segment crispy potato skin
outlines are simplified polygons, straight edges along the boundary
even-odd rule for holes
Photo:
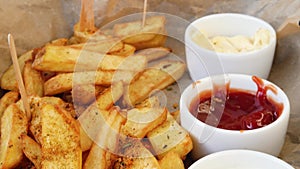
[[[17,102],[19,99],[19,93],[15,91],[10,91],[6,93],[5,93],[0,100],[0,118],[1,118],[6,108],[13,103]]]
[[[41,111],[41,132],[42,162],[42,168],[69,168],[80,169],[82,164],[82,151],[80,147],[80,134],[79,125],[76,120],[72,118],[70,114],[63,109],[57,106],[56,107],[50,104],[43,104]]]
[[[36,168],[36,169],[40,169],[43,167],[41,166],[42,160],[42,153],[41,146],[31,138],[30,137],[26,135],[22,135],[21,137],[22,147],[23,152],[26,157],[33,163]]]
[[[165,61],[158,64],[153,67],[146,69],[138,74],[137,74],[135,79],[131,82],[127,88],[125,88],[124,99],[124,101],[127,106],[131,106],[133,107],[147,98],[153,91],[163,89],[169,85],[173,83],[183,75],[185,71],[185,64],[181,62],[175,61]]]
[[[27,118],[25,113],[21,111],[15,103],[13,103],[6,109],[1,119],[1,139],[0,160],[0,168],[13,168],[17,166],[22,160],[23,156],[21,140],[21,135],[23,134],[27,134],[28,122]]]
[[[190,136],[189,135],[176,121],[173,117],[173,116],[168,113],[167,119],[164,123],[148,133],[147,137],[151,143],[158,159],[160,159],[164,158],[164,156],[170,152],[174,152],[178,154],[182,159],[185,159],[186,155],[191,151],[193,147],[193,143]]]
[[[160,161],[159,159],[159,164],[161,168],[162,169],[175,169],[173,168],[180,169],[184,169],[184,164],[182,160],[178,154],[174,152],[170,151],[172,152],[168,152]]]
[[[0,82],[1,88],[7,90],[19,91],[17,81],[15,76],[15,72],[12,64],[3,74],[1,77]],[[24,66],[26,61],[31,60],[32,60],[32,58],[33,50],[30,50],[19,57],[18,60],[21,72],[22,71],[23,71]]]
[[[32,63],[31,61],[27,61],[24,66],[23,71],[23,76],[25,89],[27,93],[28,96],[37,96],[42,97],[44,94],[44,81],[42,77],[41,72],[38,71],[32,68]]]

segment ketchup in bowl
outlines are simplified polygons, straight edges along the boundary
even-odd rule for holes
[[[228,89],[225,103],[222,109],[216,110],[211,108],[211,97],[212,93],[210,90],[202,92],[195,98],[192,101],[189,109],[191,113],[201,121],[210,125],[215,126],[219,128],[231,130],[249,130],[263,127],[275,121],[280,115],[283,109],[283,103],[278,103],[271,99],[267,97],[267,91],[270,90],[276,93],[276,90],[272,86],[268,85],[264,85],[263,81],[259,78],[253,75],[252,79],[256,84],[258,89],[256,93],[249,91],[234,88]],[[215,120],[207,120],[212,118],[210,117],[215,117]]]

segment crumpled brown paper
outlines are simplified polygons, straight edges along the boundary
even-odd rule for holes
[[[78,21],[80,9],[80,0],[4,0],[0,0],[0,52],[1,56],[0,67],[1,74],[11,63],[7,42],[7,34],[12,33],[15,38],[18,55],[30,49],[41,46],[51,40],[62,37],[70,37],[72,34],[73,25]],[[209,1],[201,0],[148,0],[148,11],[168,13],[185,19],[190,22],[195,19],[208,14],[226,12],[242,13],[252,15],[263,19],[270,23],[276,30],[287,17],[294,15],[300,15],[300,0],[258,0],[254,1],[236,0],[213,0]],[[300,70],[300,32],[278,41],[276,53],[269,80],[282,87],[289,97],[291,104],[291,116],[285,145],[280,156],[281,158],[291,164],[296,168],[300,168],[300,104],[298,103],[300,98],[300,78],[299,74]],[[95,19],[97,27],[103,25],[121,16],[142,11],[143,5],[143,0],[95,0]],[[187,85],[191,82],[188,75],[184,75],[182,84]]]

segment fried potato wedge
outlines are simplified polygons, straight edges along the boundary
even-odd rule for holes
[[[83,152],[90,150],[93,143],[93,140],[90,138],[93,137],[89,135],[92,135],[85,130],[87,129],[84,129],[80,124],[80,142],[81,148]]]
[[[96,144],[94,143],[85,162],[83,166],[83,169],[91,169],[98,168],[105,169],[109,169],[109,164],[107,164],[107,161],[110,161],[109,159],[107,160],[106,157],[109,156],[110,158],[109,152],[106,151],[102,148]]]
[[[140,168],[147,169],[161,169],[157,160],[151,153],[148,149],[144,147],[144,146],[139,140],[130,138],[131,137],[125,137],[120,140],[120,147],[119,151],[121,154],[119,158],[114,162],[113,169],[125,168],[128,169],[142,169]]]
[[[129,106],[133,106],[138,103],[149,97],[150,94],[156,90],[163,89],[169,85],[173,83],[181,77],[185,71],[185,64],[181,62],[177,61],[163,61],[165,62],[160,62],[160,63],[151,68],[149,68],[139,73],[136,77],[129,85],[125,90],[124,100],[125,104]]]
[[[101,31],[97,29],[91,31],[87,31],[81,32],[83,31],[78,30],[79,26],[78,24],[75,24],[73,28],[74,30],[74,35],[68,40],[68,44],[72,45],[73,44],[77,44],[89,42],[95,42],[103,40],[110,39],[111,37],[112,36],[108,36]]]
[[[111,85],[112,86],[108,88],[103,91],[97,98],[95,103],[99,109],[103,110],[107,110],[111,108],[114,104],[115,103],[120,99],[123,94],[124,89],[123,87],[123,83],[119,81]]]
[[[42,97],[44,94],[44,81],[42,77],[41,72],[38,71],[32,68],[32,63],[31,61],[27,61],[23,69],[23,76],[25,89],[27,93],[28,96],[37,96]]]
[[[21,140],[21,135],[23,134],[27,134],[28,122],[27,118],[25,113],[21,111],[15,103],[13,103],[6,109],[1,119],[1,139],[0,160],[0,168],[13,168],[17,166],[22,160],[23,156]]]
[[[70,47],[77,49],[80,49],[87,50],[104,54],[108,53],[112,53],[117,52],[123,50],[124,47],[125,49],[125,46],[121,40],[117,38],[109,38],[107,39],[106,39],[95,42],[94,41],[90,42],[83,43],[70,45]]]
[[[135,104],[135,108],[157,108],[162,107],[159,99],[157,96],[152,96],[146,99],[142,102],[136,105]]]
[[[92,104],[79,116],[78,120],[80,124],[81,129],[81,133],[80,137],[81,141],[81,146],[83,151],[89,150],[91,148],[92,142],[91,140],[97,138],[97,136],[101,126],[96,124],[104,124],[105,120],[109,116],[109,112],[108,110],[112,107],[114,103],[120,99],[123,94],[123,86],[122,82],[118,82],[118,83],[113,84],[110,88],[106,89],[97,97],[96,101]]]
[[[168,152],[160,161],[159,159],[159,164],[161,168],[162,169],[175,169],[173,168],[180,169],[184,169],[184,164],[182,160],[178,154],[174,152]]]
[[[89,84],[85,85],[77,85],[73,86],[72,91],[72,95],[73,101],[75,105],[88,105],[96,100],[96,97],[103,91],[108,87],[100,86],[96,86]]]
[[[113,30],[113,34],[118,37],[124,38],[122,42],[129,44],[136,44],[138,43],[152,40],[156,35],[158,33],[162,32],[164,29],[166,20],[164,16],[151,16],[151,17],[146,18],[144,27],[142,27],[142,22],[140,21],[129,22],[117,24],[114,25]]]
[[[65,110],[57,106],[56,107],[50,104],[44,104],[41,108],[41,132],[42,162],[42,168],[69,168],[80,169],[82,166],[82,152],[80,146],[80,136],[79,125],[76,120],[71,117]]]
[[[124,44],[124,47],[118,51],[112,52],[111,52],[108,54],[122,56],[126,57],[134,54],[136,49],[134,46],[128,44]]]
[[[12,64],[3,74],[0,80],[1,88],[7,90],[19,91],[18,86],[16,79],[15,72]],[[33,50],[30,50],[19,57],[18,60],[21,72],[23,69],[26,61],[31,60],[32,60],[32,54]]]
[[[52,45],[63,46],[67,45],[68,41],[68,39],[64,38],[58,38],[60,39],[56,39],[45,45]]]
[[[177,153],[183,160],[187,154],[192,150],[193,146],[193,144],[191,138],[187,132],[178,124],[172,116],[168,113],[167,119],[164,123],[153,130],[149,132],[148,131],[147,137],[152,145],[157,157],[160,159],[164,158],[164,157],[167,153],[172,151],[173,152]]]
[[[84,114],[80,116],[78,120],[80,124],[81,136],[80,135],[81,141],[81,147],[83,151],[86,151],[90,149],[94,141],[97,145],[99,144],[103,146],[106,150],[111,150],[111,152],[115,151],[117,135],[119,132],[121,124],[124,124],[126,119],[124,118],[114,110],[106,111],[108,110],[101,110],[94,106],[90,106],[89,109],[89,113],[84,113]],[[111,131],[113,132],[108,133],[106,132]],[[105,127],[102,126],[106,123]],[[110,130],[110,128],[112,129],[114,130]],[[109,122],[112,121],[114,122]]]
[[[184,74],[186,67],[184,63],[177,61],[169,61],[165,60],[165,61],[160,62],[153,67],[156,68],[157,68],[169,74],[172,78],[168,78],[167,80],[160,84],[160,88],[164,88],[169,85],[173,83],[174,83],[174,79],[175,81],[179,79]]]
[[[22,135],[21,138],[22,148],[23,152],[28,159],[33,163],[36,168],[36,169],[40,169],[43,167],[41,166],[42,160],[42,153],[41,146],[31,138],[30,137],[26,135]]]
[[[167,114],[167,110],[164,108],[149,108],[145,107],[147,108],[136,108],[132,109],[127,112],[127,119],[126,123],[122,126],[121,131],[125,135],[137,138],[142,138],[146,136],[148,132],[149,132],[161,124],[166,120]]]
[[[41,110],[43,105],[46,104],[50,104],[54,106],[60,107],[63,109],[67,110],[69,114],[73,117],[77,116],[76,115],[76,113],[72,105],[69,103],[64,102],[63,100],[57,97],[43,97],[41,98],[37,97],[33,97],[30,102],[31,110],[31,114],[32,118],[29,127],[29,129],[33,135],[35,139],[38,143],[41,143],[41,136],[42,138],[41,132],[42,128],[41,123]]]
[[[79,85],[84,85],[88,84],[97,85],[108,86],[112,84],[114,82],[122,81],[126,84],[127,84],[131,81],[134,76],[134,72],[128,71],[90,71],[86,72],[66,73],[62,73],[55,76],[50,79],[44,83],[44,94],[47,95],[53,95],[61,93],[72,90],[72,87]]]
[[[130,45],[132,45],[138,50],[149,48],[159,47],[164,46],[165,43],[167,38],[165,34],[166,33],[161,33],[159,34],[155,34],[154,38],[148,41],[145,41],[137,43],[133,43]]]
[[[19,99],[19,93],[15,91],[10,91],[6,93],[5,93],[0,100],[0,118],[1,118],[5,110],[9,105],[18,101]]]
[[[84,71],[107,70],[120,70],[139,71],[145,68],[147,61],[145,57],[140,55],[132,57],[127,57],[125,58],[121,56],[113,55],[102,54],[85,50],[77,49],[67,46],[52,46],[48,45],[43,48],[37,55],[32,65],[34,69],[42,71],[65,72]]]
[[[162,47],[152,47],[154,48],[150,48],[139,50],[134,54],[141,55],[142,55],[146,57],[148,61],[148,62],[158,59],[162,58],[166,56],[170,53],[171,53],[171,49],[170,48]]]
[[[89,169],[90,168],[110,168],[112,162],[111,158],[112,154],[110,153],[114,153],[117,149],[117,146],[119,134],[119,132],[121,125],[125,120],[119,113],[117,109],[112,109],[106,119],[104,123],[102,123],[96,140],[92,147],[86,160],[83,168]]]
[[[101,125],[98,124],[105,124],[105,121],[106,119],[109,115],[109,111],[105,110],[99,110],[95,104],[90,105],[88,108],[78,119],[79,124],[80,122],[80,137],[81,147],[82,151],[86,151],[90,149],[93,143],[93,140],[96,140],[97,137],[100,129],[101,129]]]

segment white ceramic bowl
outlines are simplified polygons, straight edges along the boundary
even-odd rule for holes
[[[273,86],[276,90],[278,94],[268,91],[266,96],[271,98],[278,103],[283,103],[283,109],[281,115],[275,121],[268,125],[261,128],[241,131],[235,130],[229,130],[217,128],[206,124],[197,119],[190,113],[189,108],[192,100],[196,97],[203,91],[212,89],[212,77],[206,77],[195,82],[187,87],[183,92],[180,99],[180,116],[181,124],[190,134],[192,138],[194,146],[192,153],[192,157],[196,159],[215,152],[232,149],[247,149],[261,151],[276,156],[278,156],[283,146],[289,119],[290,110],[290,106],[288,98],[282,90],[274,84],[266,80],[263,80],[264,84]],[[214,76],[213,79],[219,78],[220,79],[224,78],[224,83],[230,81],[230,88],[234,88],[256,92],[257,90],[257,86],[253,81],[251,75],[233,74],[229,74],[227,75],[222,75]]]
[[[200,159],[190,166],[189,169],[295,169],[287,163],[280,159],[265,153],[255,151],[247,150],[228,150],[226,151],[218,152],[207,156]]]
[[[194,81],[207,76],[225,73],[236,73],[254,75],[266,79],[268,78],[273,61],[276,43],[276,33],[272,26],[266,22],[258,18],[249,15],[229,13],[223,13],[219,14],[214,14],[202,17],[192,22],[187,28],[185,34],[186,57],[188,69],[191,77]],[[270,43],[266,46],[260,49],[253,51],[234,54],[222,53],[215,52],[204,48],[195,43],[192,37],[195,33],[199,33],[199,29],[206,31],[208,37],[213,37],[219,35],[227,36],[242,35],[252,37],[259,28],[264,28],[270,31],[271,37]]]

